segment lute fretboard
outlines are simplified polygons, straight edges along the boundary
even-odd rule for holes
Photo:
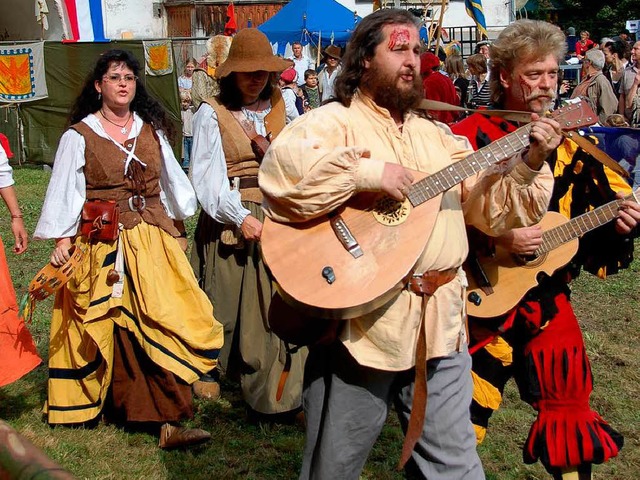
[[[485,169],[509,157],[530,145],[531,124],[528,124],[493,142],[463,159],[435,173],[412,185],[407,195],[411,204],[415,207],[446,191],[464,180]]]

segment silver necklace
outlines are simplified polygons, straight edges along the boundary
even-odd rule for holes
[[[124,125],[120,125],[108,119],[104,114],[102,110],[100,108],[100,112],[103,118],[108,122],[116,126],[121,128],[120,132],[124,135],[128,133],[128,129],[126,127],[132,117],[132,114],[133,113],[129,112],[130,114]]]

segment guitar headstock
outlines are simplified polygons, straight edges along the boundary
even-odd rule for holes
[[[582,99],[577,102],[568,104],[561,108],[551,112],[550,117],[555,119],[559,123],[562,130],[574,130],[578,128],[593,125],[598,121],[598,117],[593,110],[587,101]]]

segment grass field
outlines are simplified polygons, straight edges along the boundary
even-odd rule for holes
[[[41,409],[45,398],[46,369],[42,366],[19,381],[0,390],[0,416],[79,479],[286,479],[297,478],[305,434],[296,426],[253,424],[248,421],[238,390],[232,385],[223,385],[223,399],[214,403],[197,403],[198,412],[192,424],[211,431],[214,439],[207,444],[187,451],[164,452],[157,448],[157,439],[147,434],[126,432],[113,426],[101,425],[93,429],[50,428],[43,420]],[[595,478],[627,480],[640,478],[640,357],[637,352],[640,339],[636,322],[640,319],[640,263],[637,259],[629,269],[603,282],[584,273],[573,285],[573,302],[582,325],[595,379],[595,390],[591,403],[598,412],[625,436],[625,446],[618,458],[595,469]],[[549,479],[541,465],[524,466],[522,462],[521,449],[534,416],[531,408],[519,400],[515,386],[509,383],[504,405],[493,418],[487,440],[478,448],[489,479]],[[12,239],[6,210],[3,203],[0,207],[0,235],[4,241],[15,288],[21,296],[35,272],[48,262],[52,242],[31,242],[27,253],[20,257],[11,254]],[[399,479],[404,477],[394,469],[399,456],[402,437],[397,421],[392,416],[369,457],[362,479]],[[49,175],[38,169],[21,168],[14,170],[17,191],[29,233],[33,231],[38,218]],[[49,319],[52,301],[48,299],[37,307],[31,329],[43,359],[47,356]],[[195,225],[193,219],[188,225],[191,230]]]

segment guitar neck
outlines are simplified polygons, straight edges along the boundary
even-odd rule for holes
[[[563,244],[580,237],[586,233],[608,223],[617,217],[618,211],[621,204],[627,200],[633,200],[638,201],[636,195],[640,192],[640,188],[623,198],[608,203],[591,211],[574,218],[565,223],[544,232],[542,236],[543,240],[541,246],[536,250],[535,257],[553,250]]]
[[[412,205],[417,206],[433,198],[481,171],[501,161],[510,157],[530,144],[531,125],[527,124],[502,138],[493,142],[465,158],[435,173],[412,185],[407,197]]]

